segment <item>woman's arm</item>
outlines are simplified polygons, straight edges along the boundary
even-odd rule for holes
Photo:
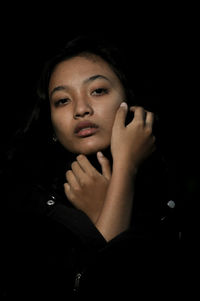
[[[155,138],[152,134],[153,117],[153,113],[147,112],[142,107],[132,107],[131,109],[134,113],[134,119],[125,127],[125,120],[128,108],[127,109],[127,104],[123,103],[118,110],[113,127],[111,142],[111,148],[113,159],[113,169],[111,178],[101,213],[95,225],[107,241],[108,241],[129,228],[135,189],[134,184],[135,177],[139,166],[155,149]]]

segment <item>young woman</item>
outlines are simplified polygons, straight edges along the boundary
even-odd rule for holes
[[[175,204],[169,199],[163,162],[156,144],[154,129],[155,123],[155,114],[136,103],[127,70],[117,48],[102,40],[96,40],[90,37],[80,37],[70,42],[62,50],[46,63],[38,87],[38,101],[23,132],[24,138],[17,148],[9,153],[12,164],[12,172],[7,167],[8,186],[4,185],[7,192],[8,204],[4,220],[6,248],[4,255],[6,259],[4,295],[8,297],[19,297],[28,299],[33,296],[47,298],[52,295],[56,300],[87,297],[93,300],[107,296],[115,297],[120,295],[132,297],[137,293],[144,296],[158,293],[154,283],[162,286],[168,263],[166,258],[160,267],[160,261],[165,255],[171,243],[176,244],[177,238],[173,209]],[[8,191],[10,184],[13,189]]]

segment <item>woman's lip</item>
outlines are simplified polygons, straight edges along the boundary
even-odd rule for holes
[[[91,136],[95,134],[98,130],[97,126],[96,128],[92,127],[91,128],[89,127],[86,128],[83,128],[76,133],[76,137],[77,136],[82,138]]]
[[[77,134],[84,129],[97,129],[98,127],[97,125],[89,121],[82,121],[78,123],[75,128],[74,133]]]

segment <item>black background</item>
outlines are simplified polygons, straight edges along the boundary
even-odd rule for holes
[[[197,96],[194,91],[198,78],[193,76],[191,69],[196,62],[194,57],[196,46],[195,29],[196,25],[195,8],[182,7],[171,5],[156,5],[142,3],[139,8],[132,4],[120,3],[110,4],[101,2],[83,3],[58,3],[41,7],[41,4],[12,4],[2,8],[1,31],[1,111],[0,125],[2,146],[5,146],[14,132],[23,122],[24,117],[31,109],[34,102],[33,96],[36,83],[44,61],[55,49],[78,34],[90,31],[95,35],[102,32],[121,43],[127,51],[127,55],[132,59],[133,71],[136,75],[135,90],[137,95],[145,100],[149,99],[160,112],[162,119],[162,129],[165,152],[171,167],[172,185],[178,198],[185,208],[190,208],[196,205],[196,198],[199,176],[196,168],[197,164],[196,157],[198,153],[195,143],[197,139],[195,132],[195,124],[197,109]]]

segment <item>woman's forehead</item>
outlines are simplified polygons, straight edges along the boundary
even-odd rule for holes
[[[88,68],[91,69],[103,69],[112,73],[113,73],[112,67],[110,66],[108,62],[99,56],[89,53],[82,53],[80,54],[66,59],[57,64],[54,69],[53,72],[59,69],[63,69],[73,67],[71,68],[76,68],[75,71],[79,69],[87,70]]]
[[[111,80],[119,80],[117,76],[108,63],[100,57],[95,55],[86,55],[88,56],[83,55],[79,55],[74,57],[64,60],[58,64],[57,65],[52,73],[49,84],[51,87],[52,81],[55,85],[55,82],[59,81],[59,82],[66,79],[71,80],[75,80],[74,76],[75,77],[81,78],[86,80],[86,79],[91,77],[97,75],[101,78],[105,77]]]

